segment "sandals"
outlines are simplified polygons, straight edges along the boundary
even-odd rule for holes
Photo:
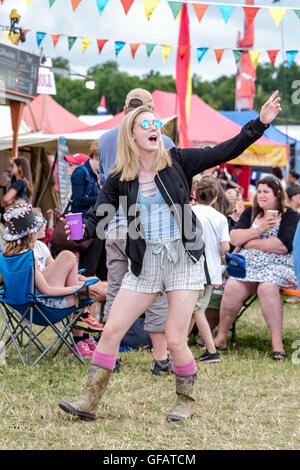
[[[272,359],[275,360],[282,360],[287,359],[288,356],[287,355],[284,351],[274,351],[272,355]]]

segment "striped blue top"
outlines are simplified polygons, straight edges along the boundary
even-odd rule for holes
[[[140,188],[138,196],[138,205],[139,217],[147,239],[167,239],[175,235],[179,235],[180,233],[178,226],[175,220],[174,215],[170,210],[168,205],[164,200],[153,179],[141,182],[140,183]]]

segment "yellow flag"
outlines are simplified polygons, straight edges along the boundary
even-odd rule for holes
[[[5,29],[4,34],[3,40],[6,41],[7,41],[10,31],[8,30],[6,30]]]
[[[261,52],[261,50],[249,50],[249,53],[251,61],[255,69],[256,69],[258,61],[259,56]]]
[[[82,53],[86,53],[85,52],[91,41],[91,39],[89,38],[82,38]]]
[[[268,9],[274,21],[276,26],[279,26],[286,11],[286,9],[284,8],[280,8],[276,7],[278,8],[270,8]]]
[[[157,6],[160,1],[161,0],[143,0],[144,7],[148,21],[149,21],[153,12]]]
[[[31,2],[31,0],[26,0],[27,5],[29,6]]]
[[[162,45],[162,49],[163,61],[165,62],[168,57],[170,53],[173,48],[173,46]]]

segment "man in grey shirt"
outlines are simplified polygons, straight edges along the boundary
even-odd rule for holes
[[[118,212],[114,218],[109,224],[107,229],[106,244],[107,265],[108,273],[108,284],[107,297],[104,312],[104,324],[107,320],[110,309],[113,301],[121,286],[123,278],[128,270],[128,259],[125,253],[127,229],[127,219],[120,205]],[[156,299],[147,311],[144,325],[144,329],[148,332],[152,342],[154,358],[151,369],[151,372],[156,375],[165,375],[171,373],[171,361],[168,356],[166,338],[164,333],[168,307],[167,297],[165,293]],[[119,126],[108,131],[100,137],[98,144],[99,165],[100,171],[107,177],[115,163],[117,151],[117,143]],[[154,106],[151,94],[146,90],[138,88],[130,91],[126,97],[124,109],[125,114],[140,106],[148,106],[153,112]],[[162,134],[163,144],[167,150],[174,146],[173,140]],[[121,358],[118,358],[116,364],[116,370],[119,370]]]

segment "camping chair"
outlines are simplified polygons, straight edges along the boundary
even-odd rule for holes
[[[4,328],[0,335],[0,342],[8,333],[3,352],[13,343],[24,366],[37,364],[44,355],[48,353],[53,346],[58,343],[54,356],[58,353],[64,343],[83,364],[83,359],[74,341],[71,331],[87,305],[92,303],[89,294],[89,286],[97,282],[97,278],[86,281],[83,287],[65,296],[49,296],[36,294],[34,283],[34,252],[30,250],[19,255],[8,257],[0,255],[0,271],[4,284],[4,288],[0,290],[0,312],[4,324]],[[40,302],[40,299],[61,299],[80,292],[84,299],[77,302],[76,306],[60,309],[49,307]],[[42,332],[48,327],[55,333],[55,337],[47,346],[40,339]],[[31,354],[33,345],[39,350],[39,356],[32,362]],[[27,362],[21,351],[21,346],[27,346]],[[33,329],[34,324],[42,328],[37,332]],[[28,342],[24,345],[23,336],[28,337]]]

